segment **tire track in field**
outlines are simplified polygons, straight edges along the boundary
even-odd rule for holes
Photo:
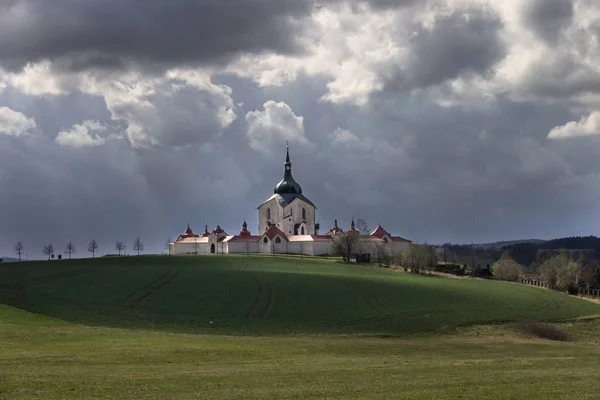
[[[367,290],[366,290],[359,285],[349,280],[343,279],[342,281],[349,286],[355,290],[363,299],[369,306],[370,308],[379,313],[386,315],[393,315],[394,311],[391,309],[382,301],[375,295]]]
[[[0,289],[4,290],[21,289],[26,287],[49,282],[67,278],[75,276],[82,274],[91,272],[91,268],[85,268],[81,269],[72,271],[49,275],[41,277],[19,282],[12,284],[8,284],[0,285]]]
[[[260,303],[261,298],[262,294],[262,286],[258,278],[254,277],[255,282],[256,280],[257,286],[257,294],[255,298],[252,306],[246,316],[246,319],[250,319],[257,310]]]
[[[262,321],[267,318],[273,306],[273,301],[274,293],[272,284],[268,281],[266,281],[268,286],[268,294],[267,305],[266,305],[264,310],[260,317],[261,322]]]
[[[161,275],[156,279],[147,284],[141,288],[125,296],[122,301],[122,305],[130,311],[134,311],[138,310],[142,307],[144,299],[145,299],[154,293],[172,282],[179,274],[179,269],[174,270],[170,269],[167,272]]]

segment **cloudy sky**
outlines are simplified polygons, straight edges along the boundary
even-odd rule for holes
[[[71,239],[84,257],[90,239],[98,240],[101,253],[114,252],[114,241],[141,238],[149,251],[162,251],[168,237],[174,238],[190,224],[196,231],[219,224],[230,233],[238,233],[244,217],[254,233],[258,222],[256,207],[269,196],[282,175],[286,140],[290,143],[294,174],[307,196],[317,204],[320,224],[328,229],[336,217],[344,227],[352,216],[365,218],[373,228],[379,222],[390,231],[418,242],[471,242],[597,234],[600,217],[600,7],[595,0],[1,0],[0,5],[0,254],[11,255],[15,241],[23,240],[29,258],[42,257],[41,248],[47,242],[62,250]]]

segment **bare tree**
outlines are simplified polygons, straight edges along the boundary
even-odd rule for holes
[[[24,250],[24,246],[21,241],[18,241],[15,246],[14,249],[17,254],[18,254],[18,258],[19,262],[21,261],[21,257]]]
[[[378,244],[375,248],[375,254],[376,262],[381,266],[389,266],[392,260],[392,256],[390,252],[387,247],[383,244]]]
[[[137,252],[138,257],[140,255],[140,251],[142,251],[144,250],[144,246],[139,237],[135,240],[133,248],[135,252],[136,250]]]
[[[543,263],[540,267],[540,274],[541,280],[545,282],[551,289],[555,289],[563,291],[568,290],[576,286],[581,270],[581,266],[580,262],[571,259],[565,251],[561,251],[559,255],[550,258]]]
[[[117,241],[115,245],[116,250],[118,251],[118,255],[120,256],[124,249],[124,243],[121,241]]]
[[[95,253],[98,248],[98,245],[96,241],[94,240],[92,240],[89,244],[88,248],[88,252],[91,252],[93,257],[94,259],[95,257]]]
[[[344,262],[349,262],[351,256],[357,253],[359,246],[359,235],[352,232],[346,233],[340,233],[336,234],[333,238],[332,245],[332,255],[342,256]]]
[[[406,269],[410,269],[411,272],[416,273],[433,270],[437,262],[434,248],[430,246],[411,244],[407,250],[402,253],[402,266]]]
[[[194,240],[194,244],[193,246],[194,250],[194,254],[198,254],[199,250],[199,244],[197,240],[197,238],[193,238]]]
[[[493,274],[496,279],[515,282],[518,280],[519,276],[523,274],[523,270],[521,266],[516,262],[507,254],[504,254],[500,260],[493,264],[492,269]]]
[[[361,234],[368,235],[370,232],[370,228],[369,230],[368,224],[366,220],[362,218],[358,218],[356,221],[356,228]]]
[[[43,248],[43,254],[47,255],[48,257],[48,259],[49,261],[54,254],[54,249],[52,244],[48,244],[50,245],[45,245]]]
[[[70,258],[71,260],[72,254],[76,253],[76,249],[74,245],[73,245],[71,241],[69,241],[67,245],[65,247],[65,252],[63,252],[69,256],[69,260]]]

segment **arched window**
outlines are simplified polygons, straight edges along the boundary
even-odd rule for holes
[[[266,236],[263,240],[263,243],[266,243],[264,244],[268,243],[268,239]]]
[[[304,235],[305,233],[304,227],[301,227],[301,234]]]
[[[280,237],[276,237],[275,242],[276,243],[278,244],[282,242],[281,241]]]
[[[267,210],[267,220],[271,220],[271,211],[269,207]]]
[[[305,221],[306,219],[306,211],[303,207],[302,212],[302,220]]]
[[[383,241],[386,243],[388,243],[388,239],[385,237],[384,236]]]

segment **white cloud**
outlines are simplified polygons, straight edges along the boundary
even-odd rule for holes
[[[106,127],[98,122],[90,120],[87,120],[82,123],[73,125],[71,129],[59,132],[55,140],[59,144],[63,146],[80,147],[85,147],[101,145],[105,143],[105,139],[98,134],[106,131]]]
[[[34,119],[30,118],[23,114],[15,111],[7,107],[0,107],[0,133],[15,136],[19,136],[27,133],[36,127],[36,123]]]
[[[331,133],[332,144],[335,146],[346,146],[351,147],[360,146],[361,142],[360,139],[349,130],[338,127]]]
[[[564,139],[574,137],[600,135],[600,112],[594,111],[587,116],[583,116],[579,121],[570,121],[564,125],[553,128],[549,133],[547,137],[550,139]]]
[[[285,103],[270,100],[263,104],[264,111],[256,110],[247,113],[245,118],[248,124],[248,130],[246,134],[250,143],[250,147],[258,151],[269,152],[273,145],[289,140],[300,144],[307,145],[311,144],[305,136],[304,127],[304,118],[301,116],[296,116],[291,108]]]

